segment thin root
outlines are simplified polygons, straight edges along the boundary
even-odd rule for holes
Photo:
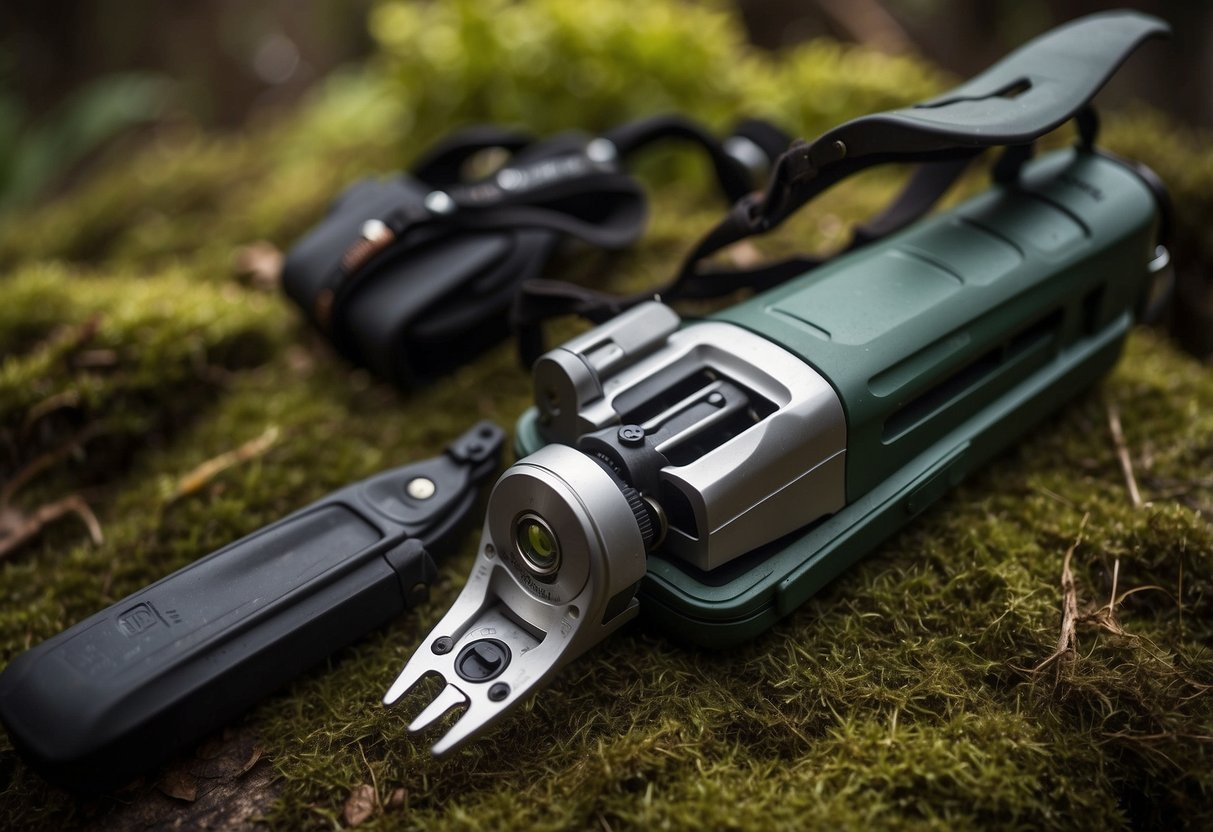
[[[27,464],[0,488],[0,509],[7,508],[11,503],[13,496],[26,484],[44,471],[52,467],[73,453],[81,446],[98,433],[97,425],[88,425],[57,448],[41,455]]]
[[[76,514],[85,525],[94,544],[99,546],[104,540],[102,529],[95,515],[85,500],[78,495],[71,495],[60,500],[42,506],[32,513],[27,515],[16,510],[9,509],[0,515],[0,560],[15,551],[38,535],[44,527],[68,514]]]

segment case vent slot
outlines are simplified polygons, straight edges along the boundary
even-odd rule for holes
[[[1064,318],[1063,309],[1057,309],[1051,313],[952,373],[892,413],[885,421],[882,440],[886,443],[895,441],[935,414],[967,395],[988,379],[993,377],[1020,357],[1053,341],[1058,337]]]

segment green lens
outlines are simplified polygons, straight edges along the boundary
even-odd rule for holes
[[[532,513],[519,517],[515,527],[515,540],[518,551],[532,571],[540,576],[547,576],[556,572],[560,563],[560,548],[556,536],[542,519]]]
[[[526,541],[528,549],[528,553],[538,561],[544,562],[554,559],[556,550],[555,541],[547,530],[535,523],[528,523],[526,530]]]

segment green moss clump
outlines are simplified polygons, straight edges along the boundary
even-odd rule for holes
[[[431,125],[478,119],[522,124],[540,133],[570,128],[603,129],[639,115],[671,109],[723,126],[743,114],[767,116],[798,131],[821,130],[855,113],[882,109],[922,97],[937,87],[941,76],[920,62],[820,40],[793,49],[780,61],[744,47],[745,33],[735,16],[708,5],[628,0],[587,9],[554,0],[461,2],[438,4],[380,3],[370,22],[392,78],[413,108],[413,130],[426,133]]]
[[[472,539],[444,560],[429,602],[348,649],[252,711],[239,728],[257,734],[275,778],[265,822],[284,829],[338,824],[351,788],[373,782],[381,804],[365,828],[515,828],[1092,827],[1210,826],[1213,647],[1213,382],[1207,369],[1146,330],[1135,332],[1117,371],[763,637],[725,654],[695,651],[638,624],[576,662],[486,741],[441,762],[429,758],[427,739],[406,735],[408,708],[384,710],[378,699],[408,655],[457,594],[472,558]],[[381,54],[370,67],[333,79],[297,112],[225,138],[172,134],[61,199],[10,221],[0,235],[5,303],[0,304],[0,467],[5,478],[51,454],[51,464],[12,497],[21,512],[76,492],[96,511],[106,542],[93,546],[80,525],[63,519],[0,563],[0,661],[149,582],[355,479],[429,455],[479,417],[509,424],[528,401],[528,382],[506,344],[436,385],[403,395],[342,364],[285,303],[231,277],[232,249],[259,236],[286,245],[323,212],[332,194],[356,175],[393,168],[463,120],[528,121],[536,131],[600,126],[669,105],[723,125],[741,110],[770,114],[809,134],[851,115],[923,97],[945,81],[925,64],[818,41],[771,58],[744,48],[737,22],[718,10],[669,0],[587,9],[537,0],[510,4],[379,4],[371,17]],[[649,235],[638,247],[606,259],[575,253],[558,262],[559,274],[619,289],[652,285],[671,273],[689,244],[720,215],[703,179],[659,187]],[[1108,144],[1155,167],[1172,184],[1182,239],[1206,240],[1213,199],[1201,183],[1213,154],[1153,116],[1109,118]],[[31,774],[0,739],[0,827],[31,828],[120,824],[120,803],[155,800],[151,784],[116,799],[70,800]],[[840,244],[850,221],[885,203],[897,177],[876,172],[830,194],[760,246],[773,254]],[[174,493],[191,470],[276,427],[278,439],[260,455],[217,474],[185,497]],[[1051,661],[1061,629],[1063,559],[1071,547],[1078,614],[1075,650]],[[1116,406],[1146,507],[1131,507],[1106,420]],[[382,808],[402,788],[404,807]]]

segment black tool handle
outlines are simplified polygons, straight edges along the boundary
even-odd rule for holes
[[[0,675],[0,716],[16,746],[47,779],[82,792],[112,789],[223,724],[306,669],[424,599],[436,568],[427,549],[449,543],[464,530],[482,482],[496,469],[504,434],[496,425],[481,422],[434,459],[396,469],[342,489],[179,570],[20,655]]]

